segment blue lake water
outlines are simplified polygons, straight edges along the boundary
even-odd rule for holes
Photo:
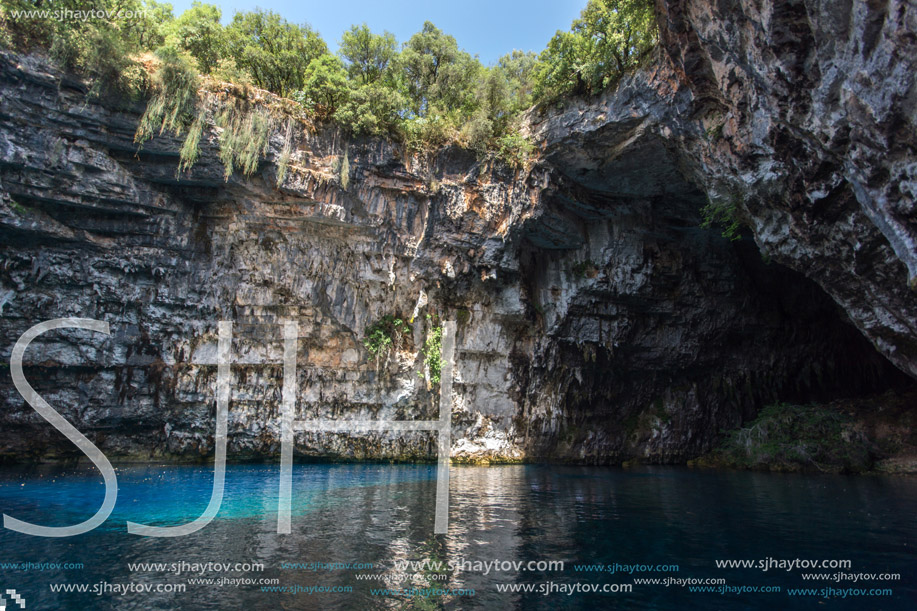
[[[450,533],[433,537],[436,470],[433,465],[322,464],[294,466],[292,535],[276,534],[279,468],[275,465],[236,465],[228,467],[225,498],[216,520],[194,535],[168,539],[128,535],[125,521],[171,526],[195,519],[207,505],[212,481],[211,468],[194,466],[118,466],[119,494],[116,509],[105,524],[88,534],[62,539],[37,538],[0,529],[0,589],[14,588],[32,609],[852,609],[917,609],[917,479],[704,471],[675,468],[621,469],[547,466],[453,467],[451,472]],[[93,515],[105,491],[97,472],[56,467],[8,468],[0,469],[0,511],[42,525],[73,525]],[[849,569],[717,568],[716,560],[768,560],[851,560]],[[654,579],[724,579],[726,584],[702,584],[725,593],[689,591],[690,585],[634,583]],[[453,563],[439,580],[429,571],[398,568],[398,562],[426,560]],[[804,580],[802,574],[900,574],[900,579]],[[480,562],[564,562],[562,571],[557,565],[505,570]],[[188,574],[189,564],[262,564],[264,570],[198,568],[198,574]],[[186,591],[116,592],[112,583],[166,589],[182,585]],[[1,564],[18,563],[73,563],[83,568],[45,567],[44,571]],[[452,589],[446,594],[380,590],[411,587]],[[62,584],[90,587],[86,593],[51,591]],[[607,587],[631,586],[631,592],[585,592]],[[645,565],[636,569],[600,570],[601,565]],[[780,592],[735,592],[740,588],[780,588]],[[158,571],[135,563],[175,564]],[[189,579],[214,579],[209,583],[189,583]],[[504,591],[529,586],[535,591]],[[109,588],[97,596],[90,588]],[[812,588],[807,595],[790,590]],[[275,590],[299,587],[296,593]]]

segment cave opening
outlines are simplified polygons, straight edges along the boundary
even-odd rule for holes
[[[890,427],[913,403],[916,383],[877,351],[826,292],[808,277],[763,256],[747,230],[737,242],[724,238],[719,228],[704,228],[700,212],[707,196],[687,183],[663,193],[648,187],[640,194],[598,189],[592,172],[560,183],[547,202],[545,213],[527,224],[525,244],[520,248],[520,269],[531,319],[541,333],[525,376],[527,391],[523,407],[528,455],[543,460],[614,464],[633,459],[655,463],[681,463],[709,453],[733,430],[755,420],[768,405],[826,406],[843,412],[853,429],[862,430],[877,460],[893,451],[876,438],[876,430]],[[891,404],[893,416],[877,418],[875,414]],[[903,448],[914,440],[899,439]]]

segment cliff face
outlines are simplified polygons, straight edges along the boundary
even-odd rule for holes
[[[851,88],[857,77],[838,64],[872,65],[852,49],[869,23],[870,53],[909,62],[908,12],[890,6],[879,23],[847,8],[848,19],[824,23],[839,7],[801,5],[782,18],[761,3],[759,25],[743,31],[730,7],[711,25],[709,4],[672,2],[662,6],[664,53],[602,97],[531,117],[530,131],[540,148],[539,161],[526,171],[509,169],[453,147],[420,157],[384,141],[348,139],[332,127],[295,124],[290,168],[277,180],[285,139],[276,134],[255,176],[223,179],[214,127],[206,131],[200,161],[189,174],[176,174],[180,142],[161,135],[138,151],[132,139],[142,107],[118,110],[87,100],[82,86],[32,57],[0,57],[0,350],[5,362],[19,334],[37,322],[69,315],[107,320],[111,338],[74,331],[50,333],[35,341],[26,356],[26,376],[39,393],[107,453],[131,458],[200,456],[212,451],[217,320],[234,321],[229,456],[253,459],[278,452],[283,320],[299,321],[298,418],[432,418],[438,395],[423,377],[422,343],[436,320],[457,320],[452,457],[469,460],[681,461],[707,451],[722,429],[738,426],[771,400],[825,400],[880,390],[908,382],[873,346],[911,376],[916,375],[913,293],[908,287],[909,227],[913,165],[912,73],[884,72],[892,99],[867,113]],[[7,369],[0,378],[0,455],[19,458],[70,455],[74,448],[33,412],[12,387]],[[296,433],[297,455],[348,458],[415,458],[435,456],[435,440],[427,433],[357,435]],[[395,354],[375,360],[362,344],[366,326],[388,314],[409,318],[420,304],[411,335]],[[730,197],[754,235],[736,243],[701,227],[701,206]],[[810,92],[791,85],[799,77],[782,66],[792,58],[815,84]],[[790,44],[804,23],[812,27],[798,49]],[[848,80],[829,87],[828,63]]]
[[[692,178],[714,198],[734,202],[754,233],[756,243],[769,257],[814,279],[844,310],[849,318],[886,357],[913,377],[917,374],[917,224],[914,205],[917,194],[917,69],[917,9],[911,1],[854,2],[820,1],[715,3],[694,1],[660,2],[663,44],[675,68],[695,97],[694,111],[711,138],[686,137],[684,149]]]

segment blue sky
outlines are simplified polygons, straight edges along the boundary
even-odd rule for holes
[[[395,34],[400,44],[405,41],[428,20],[456,38],[460,46],[473,55],[477,54],[485,65],[493,63],[501,56],[515,49],[540,52],[557,29],[566,30],[586,5],[586,0],[477,0],[424,2],[415,0],[305,0],[298,2],[271,0],[203,0],[222,8],[224,23],[230,21],[235,12],[250,10],[256,7],[275,11],[291,22],[306,22],[319,31],[332,50],[336,52],[341,33],[353,24],[366,23],[375,32],[387,30]],[[171,0],[176,16],[192,5],[190,0]]]

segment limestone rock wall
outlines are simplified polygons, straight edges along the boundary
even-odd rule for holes
[[[528,128],[539,152],[527,169],[511,169],[456,147],[416,156],[386,141],[349,138],[334,127],[294,122],[290,166],[277,181],[285,137],[277,133],[255,175],[224,180],[213,125],[205,131],[200,162],[188,173],[177,174],[179,140],[160,135],[139,150],[132,138],[142,109],[89,100],[84,86],[38,58],[0,54],[0,352],[4,363],[20,333],[37,322],[70,315],[108,321],[110,338],[72,330],[41,336],[26,355],[26,375],[38,392],[114,459],[192,459],[212,453],[217,321],[234,321],[229,457],[259,460],[278,455],[283,320],[298,320],[298,417],[429,419],[437,413],[438,393],[425,377],[421,345],[438,320],[457,320],[452,456],[455,460],[682,461],[709,450],[721,430],[742,424],[767,402],[826,400],[907,385],[915,370],[912,247],[913,93],[913,15],[904,4],[867,9],[841,3],[711,5],[689,0],[660,3],[663,47],[650,64],[602,96],[531,114]],[[22,401],[5,369],[0,372],[0,455],[9,459],[70,458],[76,450]],[[431,433],[373,434],[297,433],[297,456],[342,459],[416,459],[436,456]],[[365,327],[386,314],[408,318],[424,302],[397,352],[375,359],[362,344]],[[702,224],[700,209],[709,201],[732,203],[749,226],[744,239],[732,243]]]
[[[689,172],[713,199],[733,203],[753,231],[756,243],[766,255],[816,281],[842,307],[850,319],[886,357],[913,377],[917,374],[917,254],[915,202],[917,195],[917,7],[909,1],[852,2],[848,0],[716,3],[694,0],[657,2],[666,57],[694,98],[693,110],[703,129],[702,137],[686,135],[682,148]]]

